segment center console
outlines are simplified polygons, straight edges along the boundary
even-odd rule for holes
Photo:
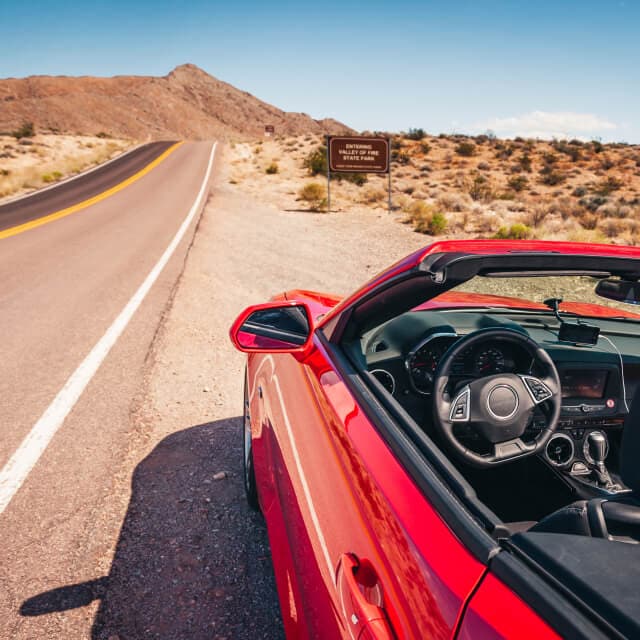
[[[557,431],[548,442],[544,452],[544,460],[572,484],[577,483],[582,489],[589,488],[598,493],[617,493],[623,489],[616,474],[618,450],[625,417],[627,412],[619,367],[612,365],[601,365],[596,368],[590,362],[565,364],[558,367],[562,390],[562,406]],[[545,419],[541,416],[534,419],[533,429],[544,427]]]

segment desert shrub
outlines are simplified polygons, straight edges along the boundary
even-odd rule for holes
[[[27,138],[35,136],[35,130],[33,122],[24,122],[18,129],[14,131],[11,135],[17,139]]]
[[[421,128],[409,128],[408,132],[403,135],[407,139],[419,141],[423,139],[426,135],[425,131]]]
[[[469,206],[468,197],[458,194],[446,193],[439,196],[436,203],[438,208],[444,211],[459,212],[464,212],[468,210]]]
[[[325,196],[326,190],[320,183],[311,182],[304,185],[299,193],[299,198],[309,204],[312,211],[318,211],[324,206],[326,206],[326,201]]]
[[[96,134],[96,137],[103,139],[112,137],[109,134],[103,131],[101,131]]]
[[[542,206],[535,206],[527,212],[525,222],[526,226],[536,228],[540,226],[545,219],[547,215],[547,210]]]
[[[491,170],[490,169],[490,165],[486,162],[482,162],[477,165],[478,170],[485,171]]]
[[[526,152],[518,159],[518,163],[520,166],[521,170],[530,173],[532,170],[532,161],[530,156]]]
[[[543,184],[550,186],[554,186],[563,183],[566,179],[566,175],[560,171],[554,168],[554,164],[550,163],[549,164],[545,164],[539,173],[540,175],[539,181]]]
[[[524,224],[520,223],[516,223],[508,227],[504,226],[500,227],[494,236],[494,238],[501,239],[526,239],[532,236],[532,232],[531,228]]]
[[[408,186],[403,189],[403,193],[410,195],[415,191],[415,188],[412,186]]]
[[[412,202],[408,209],[408,217],[407,221],[411,223],[415,231],[430,235],[440,235],[446,230],[447,224],[446,218],[444,214],[422,200]]]
[[[474,143],[467,141],[463,141],[458,144],[455,148],[455,152],[459,155],[465,157],[470,157],[474,155],[476,150],[476,146]]]
[[[409,164],[410,160],[410,156],[407,152],[396,149],[392,149],[391,156],[392,161],[398,164],[403,165]]]
[[[481,174],[476,174],[473,179],[470,188],[469,186],[468,192],[472,199],[478,201],[490,201],[493,197],[493,190],[490,182],[488,178]]]
[[[579,203],[587,210],[591,212],[594,212],[600,207],[608,202],[608,199],[604,196],[595,195],[593,196],[588,196],[580,199]]]
[[[371,188],[367,188],[364,192],[361,197],[361,202],[368,204],[371,204],[379,202],[385,199],[388,193],[379,189]]]
[[[431,151],[431,145],[427,142],[421,142],[420,147],[421,152],[426,155],[427,154]]]
[[[5,177],[10,175],[11,173],[11,171],[3,168],[4,169],[0,169],[0,176],[1,176]]]
[[[591,145],[594,152],[594,153],[598,154],[602,152],[604,149],[604,145],[598,140],[593,140],[592,142],[591,140]]]
[[[576,219],[583,229],[589,230],[593,230],[596,228],[599,218],[596,214],[587,210],[583,210],[576,215]]]
[[[522,175],[512,176],[508,181],[507,185],[508,183],[509,188],[516,192],[520,192],[527,188],[528,184],[528,180],[526,176]]]
[[[625,231],[626,227],[625,223],[618,219],[607,218],[599,220],[597,227],[606,237],[610,238],[614,238],[618,236]]]
[[[604,157],[600,163],[600,167],[604,170],[607,171],[614,167],[615,166],[615,162],[611,159],[608,157]]]
[[[561,140],[557,140],[552,143],[553,148],[557,151],[566,155],[569,156],[572,161],[575,162],[581,159],[581,153],[579,148],[575,145],[565,141]]]
[[[593,191],[596,195],[605,196],[609,195],[614,191],[619,190],[624,184],[622,180],[613,176],[608,176],[597,184],[593,189]]]
[[[367,183],[368,179],[366,174],[360,173],[332,173],[331,175],[332,179],[336,179],[339,182],[343,180],[354,184],[358,186],[362,186]]]
[[[324,174],[326,175],[328,167],[327,162],[327,146],[321,145],[309,153],[303,162],[303,166],[308,170],[309,175],[314,176],[320,174]]]
[[[278,174],[279,170],[278,164],[274,162],[267,166],[265,170],[265,173],[269,175]]]
[[[576,197],[584,197],[587,193],[588,191],[586,187],[582,186],[578,186],[573,190],[572,195]]]

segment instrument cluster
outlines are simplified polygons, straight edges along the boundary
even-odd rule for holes
[[[512,344],[502,341],[491,341],[477,347],[468,349],[458,356],[453,364],[452,371],[453,376],[476,378],[503,373],[511,373],[517,371],[522,364],[527,365],[527,355],[520,353]],[[419,342],[408,354],[405,363],[414,390],[422,394],[431,395],[435,373],[441,359],[450,346],[458,340],[459,336],[452,334],[434,334]]]

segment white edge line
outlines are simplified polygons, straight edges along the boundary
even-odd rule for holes
[[[213,164],[217,143],[213,144],[205,176],[198,194],[190,210],[169,245],[144,281],[105,333],[70,377],[0,472],[0,514],[3,512],[19,489],[78,400],[86,387],[124,330],[171,257],[200,207],[208,184]]]
[[[284,402],[281,391],[278,378],[275,372],[275,364],[271,355],[267,355],[260,364],[254,375],[253,388],[250,395],[250,400],[252,402],[256,387],[258,375],[263,364],[267,362],[271,363],[271,378],[275,385],[294,459],[294,460],[311,517],[323,554],[328,571],[329,579],[333,582],[334,569],[323,532],[318,517],[305,474],[303,470],[298,450]]]

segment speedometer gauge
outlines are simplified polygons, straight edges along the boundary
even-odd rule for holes
[[[490,347],[482,350],[477,354],[474,361],[476,373],[483,376],[504,372],[506,369],[504,353],[499,349],[494,347]]]
[[[418,391],[430,393],[433,381],[433,376],[443,351],[435,346],[425,346],[420,349],[410,358],[408,363],[410,375],[414,385]]]

